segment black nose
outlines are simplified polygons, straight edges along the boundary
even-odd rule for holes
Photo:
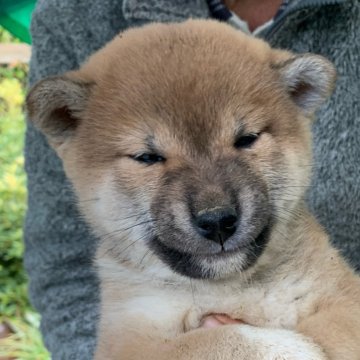
[[[200,211],[195,218],[195,222],[197,230],[202,236],[208,239],[216,242],[222,245],[230,236],[234,234],[236,230],[237,222],[238,218],[235,210],[231,208],[215,208],[203,211]]]

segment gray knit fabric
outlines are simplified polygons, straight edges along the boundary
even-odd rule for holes
[[[360,269],[360,95],[360,5],[358,0],[332,1],[321,2],[338,4],[317,6],[315,0],[294,0],[289,8],[289,13],[268,39],[273,45],[299,52],[309,51],[325,55],[336,64],[339,74],[336,92],[319,113],[319,118],[314,126],[315,161],[313,186],[309,196],[309,203],[317,217],[330,233],[333,241],[356,268]],[[26,245],[25,264],[30,277],[30,294],[32,302],[42,315],[42,329],[46,345],[51,352],[53,359],[91,359],[95,343],[99,288],[91,260],[94,254],[95,240],[77,212],[71,187],[66,179],[60,162],[41,135],[29,124],[26,137],[26,170],[28,174],[29,204],[25,227],[25,239]],[[33,44],[30,77],[31,84],[45,77],[76,68],[90,55],[123,29],[153,21],[180,21],[189,17],[209,17],[206,0],[77,0],[39,0],[33,18],[32,26]]]

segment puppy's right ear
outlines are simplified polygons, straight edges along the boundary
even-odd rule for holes
[[[86,107],[90,93],[91,88],[91,84],[74,77],[70,73],[63,76],[50,77],[43,80],[36,84],[30,91],[26,100],[26,104],[29,118],[46,136],[49,142],[56,150],[70,138],[72,137],[81,120],[81,114]]]
[[[328,60],[321,56],[310,54],[296,55],[279,51],[275,51],[278,58],[275,64],[272,64],[273,68],[277,70],[288,94],[292,100],[306,116],[312,116],[319,107],[330,95],[334,88],[336,77],[336,71],[334,65]],[[287,59],[283,60],[286,55]]]

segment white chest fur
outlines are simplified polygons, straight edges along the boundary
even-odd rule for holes
[[[119,314],[119,319],[129,318],[146,318],[156,328],[160,328],[170,336],[199,327],[201,320],[205,315],[213,313],[223,313],[252,325],[275,328],[294,329],[300,318],[308,314],[313,306],[311,293],[314,283],[308,278],[302,279],[293,272],[289,274],[279,271],[269,279],[262,278],[252,279],[245,279],[241,277],[219,281],[191,280],[183,277],[167,279],[152,277],[146,274],[133,272],[124,266],[106,263],[106,278],[103,282],[103,289],[112,309],[111,314]],[[113,271],[109,272],[110,266]]]

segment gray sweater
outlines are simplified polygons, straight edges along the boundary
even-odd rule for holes
[[[360,269],[360,60],[360,2],[356,0],[293,0],[285,12],[270,29],[260,34],[273,45],[299,52],[312,52],[324,55],[335,63],[339,76],[335,93],[323,107],[314,126],[314,143],[315,155],[313,185],[309,195],[309,204],[314,213],[330,234],[333,242],[343,253],[355,268]],[[26,244],[25,265],[30,277],[30,294],[32,302],[42,315],[41,325],[46,345],[52,353],[53,359],[91,359],[95,343],[99,293],[98,282],[91,262],[94,254],[95,240],[78,214],[72,190],[63,172],[61,163],[39,132],[29,125],[26,136],[26,170],[28,175],[29,205],[25,227],[25,240]],[[209,17],[209,12],[205,0],[39,0],[33,18],[32,26],[33,46],[30,75],[31,84],[47,76],[61,73],[78,67],[88,56],[101,47],[121,30],[153,21],[180,21],[190,17]]]

